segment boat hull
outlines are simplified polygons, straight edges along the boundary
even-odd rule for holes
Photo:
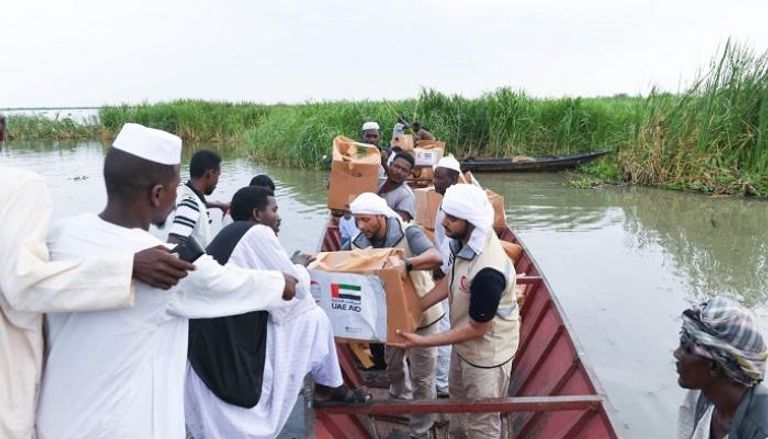
[[[556,172],[575,167],[582,164],[595,160],[611,152],[612,151],[600,151],[598,152],[584,153],[567,156],[551,157],[537,157],[530,161],[524,161],[516,162],[510,159],[480,158],[470,158],[463,160],[460,164],[463,172],[470,171],[474,173],[481,172]]]

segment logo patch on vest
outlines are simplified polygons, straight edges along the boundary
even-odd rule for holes
[[[460,288],[462,292],[469,294],[470,290],[469,289],[469,283],[468,279],[465,274],[460,279]]]

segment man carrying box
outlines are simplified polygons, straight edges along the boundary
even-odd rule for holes
[[[405,255],[405,263],[418,295],[422,297],[433,288],[434,284],[432,280],[430,270],[440,266],[442,258],[419,226],[404,224],[397,213],[390,208],[384,199],[372,193],[362,193],[351,203],[350,208],[360,230],[359,234],[352,239],[345,249],[385,248],[398,248],[403,250]],[[385,355],[390,383],[389,393],[393,397],[403,399],[435,399],[434,379],[437,353],[434,347],[415,348],[408,353],[410,369],[406,363],[406,352],[401,348],[387,346]],[[424,311],[416,333],[426,337],[437,333],[437,323],[443,315],[442,306],[434,304]],[[435,419],[435,414],[411,415],[409,425],[411,438],[430,437],[430,432]]]
[[[516,273],[493,229],[493,210],[483,190],[474,185],[458,184],[447,189],[441,206],[446,215],[442,223],[449,241],[453,263],[449,274],[438,282],[434,289],[422,298],[422,308],[426,309],[449,297],[451,329],[446,332],[426,336],[416,333],[401,333],[408,341],[401,346],[408,348],[416,348],[453,344],[449,382],[451,398],[470,400],[505,397],[509,388],[511,366],[519,341],[519,315],[514,292]],[[502,437],[502,423],[499,413],[451,415],[449,429],[450,437],[495,438]]]

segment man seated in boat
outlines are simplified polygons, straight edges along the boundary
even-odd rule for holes
[[[445,215],[442,225],[450,242],[452,265],[449,272],[422,300],[422,308],[427,309],[449,298],[451,327],[449,331],[425,336],[418,333],[402,333],[408,341],[402,346],[409,349],[452,344],[453,348],[450,367],[449,386],[450,397],[465,400],[506,397],[509,386],[511,367],[519,341],[519,314],[514,292],[516,272],[493,229],[493,210],[484,191],[475,185],[459,184],[447,188],[442,204]],[[451,414],[449,429],[450,437],[501,438],[502,420],[499,413]]]
[[[250,182],[248,186],[258,186],[263,187],[269,190],[274,193],[276,190],[276,186],[272,179],[268,175],[264,174],[260,174],[253,177]]]
[[[352,239],[345,249],[385,248],[398,248],[403,250],[405,255],[405,264],[418,294],[424,296],[432,287],[431,270],[443,263],[439,253],[424,233],[420,226],[405,224],[397,213],[392,210],[382,198],[372,193],[362,193],[351,203],[350,207],[361,233]],[[436,362],[436,349],[432,347],[414,349],[407,353],[402,348],[386,346],[385,353],[387,370],[390,382],[389,393],[391,397],[401,399],[434,399],[436,395],[434,381]],[[417,333],[426,337],[437,332],[437,323],[443,315],[442,307],[438,304],[425,310],[422,316]],[[424,414],[410,416],[409,426],[411,437],[429,437],[435,418],[434,414]],[[406,356],[410,365],[406,361]]]
[[[765,377],[768,351],[756,317],[753,313],[732,300],[716,297],[683,312],[682,318],[683,322],[679,346],[674,353],[680,386],[690,390],[679,413],[678,428],[678,439],[719,439],[723,438],[762,439],[768,437],[768,388],[761,384]]]
[[[278,435],[284,426],[296,402],[306,374],[311,374],[316,383],[316,400],[318,404],[368,404],[371,397],[360,390],[352,392],[344,385],[337,357],[331,324],[326,314],[315,302],[309,292],[309,275],[304,267],[311,259],[297,252],[290,258],[277,239],[281,221],[274,194],[264,187],[250,186],[236,191],[231,203],[231,212],[234,222],[223,229],[208,247],[207,252],[221,264],[231,264],[244,268],[272,269],[289,273],[300,279],[294,300],[274,304],[262,311],[221,318],[191,320],[189,332],[189,362],[185,396],[186,422],[194,438],[227,438],[231,437],[272,438]]]
[[[414,142],[417,142],[421,140],[437,140],[433,133],[421,126],[419,122],[414,122],[412,125],[412,129],[414,137]]]
[[[408,222],[412,220],[415,216],[415,195],[410,187],[407,183],[407,179],[411,174],[415,163],[413,156],[405,152],[398,152],[391,161],[388,170],[388,176],[385,182],[379,186],[377,193],[384,199],[389,207],[399,214],[403,221]]]

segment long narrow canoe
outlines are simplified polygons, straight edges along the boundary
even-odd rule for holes
[[[497,158],[478,158],[470,157],[465,159],[460,162],[462,171],[483,172],[555,172],[574,167],[596,159],[612,152],[606,149],[605,151],[578,153],[578,154],[563,156],[550,156],[534,157],[529,160],[524,160],[518,161],[513,159]]]
[[[415,413],[453,413],[504,412],[509,413],[510,438],[582,438],[587,439],[616,438],[617,434],[604,393],[588,365],[557,300],[527,248],[509,228],[496,230],[501,239],[522,245],[525,250],[517,263],[518,284],[524,287],[521,315],[520,345],[513,361],[509,398],[467,402],[451,399],[424,401],[377,400],[369,407],[339,407],[319,409],[309,414],[313,422],[308,422],[308,435],[323,439],[353,439],[386,437],[380,420]],[[352,388],[363,386],[363,380],[348,345],[337,344],[338,355],[346,384]],[[320,247],[320,251],[338,251],[341,245],[337,219],[332,218],[326,227]]]

